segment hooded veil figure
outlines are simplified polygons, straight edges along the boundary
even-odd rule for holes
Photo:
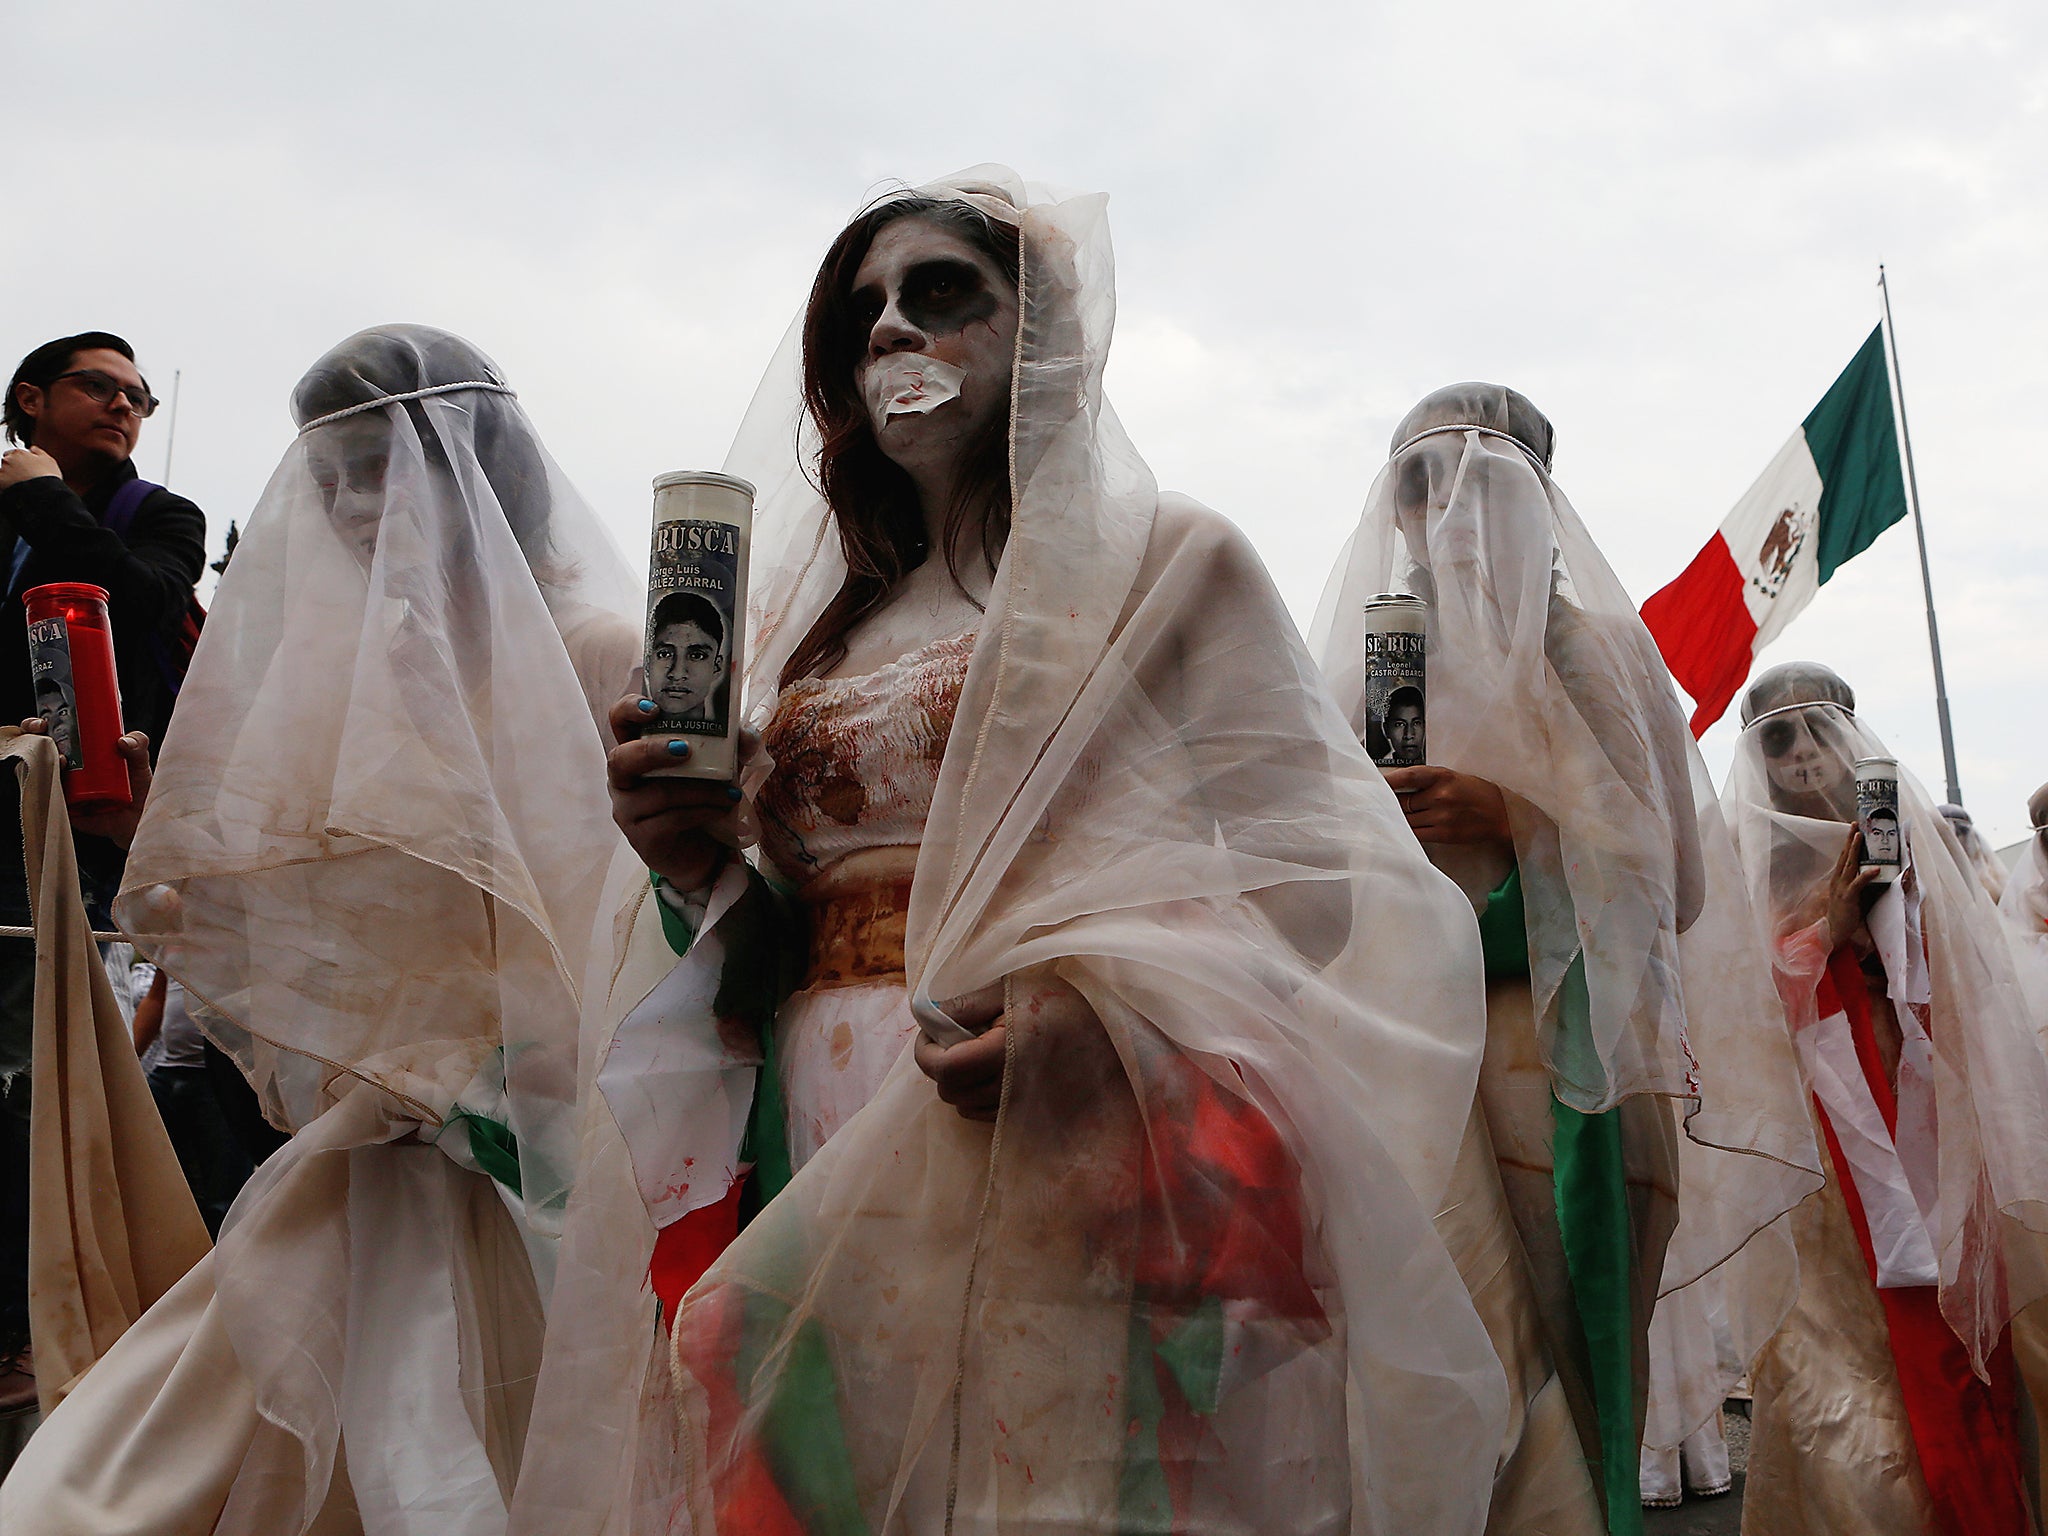
[[[1712,1271],[1818,1183],[1817,1162],[1760,944],[1713,794],[1663,664],[1633,605],[1549,473],[1553,428],[1523,395],[1475,382],[1437,390],[1408,413],[1325,592],[1310,642],[1355,732],[1366,731],[1363,610],[1375,593],[1410,593],[1426,602],[1428,766],[1391,768],[1387,777],[1431,859],[1460,883],[1484,940],[1489,1018],[1485,1058],[1466,1136],[1466,1175],[1438,1220],[1485,1315],[1536,1444],[1561,1391],[1611,1530],[1639,1529],[1638,1464],[1646,1413],[1648,1332],[1655,1298]],[[1496,1488],[1494,1530],[1562,1529],[1517,1478],[1513,1445]],[[1674,1446],[1720,1407],[1711,1386],[1659,1420]],[[1778,1321],[1767,1289],[1756,1313],[1731,1320],[1740,1345],[1758,1346]],[[1778,1248],[1776,1304],[1790,1304],[1783,1244]],[[1672,1100],[1686,1101],[1685,1138],[1677,1136]]]
[[[2030,836],[2028,844],[2005,884],[1998,903],[2027,995],[2034,1028],[2048,1041],[2048,785],[2041,786],[2027,801]]]
[[[1976,878],[1994,904],[2001,900],[2007,880],[2006,872],[1994,852],[1977,829],[1968,810],[1959,805],[1944,803],[1937,807],[1939,813],[1948,824],[1962,852],[1966,871]]]
[[[1230,523],[1158,488],[1101,394],[1115,300],[1104,198],[1051,196],[992,166],[873,206],[838,236],[725,466],[761,489],[745,698],[773,764],[759,793],[761,867],[791,884],[809,927],[796,991],[765,1015],[768,1055],[747,1155],[759,1174],[778,1158],[764,1125],[780,1118],[794,1175],[698,1280],[740,1156],[749,1018],[776,942],[761,874],[678,834],[637,774],[664,757],[660,740],[615,749],[612,781],[629,837],[683,894],[629,898],[601,1081],[611,1118],[588,1135],[556,1307],[592,1321],[544,1370],[534,1441],[560,1448],[521,1485],[521,1529],[582,1532],[1477,1531],[1505,1419],[1500,1369],[1429,1220],[1445,1185],[1482,1045],[1477,944],[1456,891],[1421,859],[1386,788],[1342,723],[1259,560]]]
[[[1756,902],[1771,916],[1779,988],[1831,1177],[1787,1219],[1800,1256],[1798,1304],[1753,1368],[1754,1424],[1743,1520],[1748,1536],[1813,1536],[1846,1530],[2009,1536],[2038,1529],[2027,1486],[2037,1450],[2018,1393],[2044,1385],[2025,1361],[2016,1369],[2009,1321],[2048,1289],[2048,1060],[2025,1019],[2010,958],[1988,898],[1963,866],[1944,820],[1909,773],[1898,777],[1904,871],[1887,884],[1859,864],[1854,764],[1885,749],[1855,714],[1851,688],[1825,666],[1796,662],[1769,669],[1750,686],[1724,799]]]
[[[599,779],[604,752],[592,701],[618,692],[640,650],[627,574],[489,359],[458,337],[420,326],[387,326],[353,336],[315,364],[292,396],[300,430],[248,524],[186,681],[115,910],[141,950],[182,982],[277,1124],[296,1133],[241,1192],[214,1250],[116,1343],[39,1433],[0,1494],[0,1523],[11,1533],[276,1536],[312,1530],[388,1536],[502,1533],[521,1455],[561,1213],[573,1164],[579,994],[606,867],[619,841]]]

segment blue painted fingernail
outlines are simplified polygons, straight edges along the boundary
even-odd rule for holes
[[[691,753],[691,746],[687,740],[673,739],[667,743],[667,751],[673,756],[680,758],[686,758]]]
[[[726,788],[726,795],[729,801],[736,803],[741,801],[743,792],[737,784],[728,784]]]
[[[636,708],[643,714],[654,714],[657,707],[654,701],[643,697],[637,701]]]

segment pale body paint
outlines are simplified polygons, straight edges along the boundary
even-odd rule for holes
[[[993,258],[951,231],[912,216],[887,225],[877,234],[853,281],[854,296],[866,299],[874,313],[867,352],[856,372],[856,383],[873,409],[869,378],[879,369],[887,379],[911,368],[894,358],[914,358],[929,391],[938,380],[933,364],[942,364],[956,393],[922,411],[884,412],[876,434],[881,450],[917,484],[932,554],[893,589],[887,604],[848,633],[846,654],[827,676],[860,677],[936,642],[978,628],[994,575],[971,531],[957,552],[958,584],[937,546],[958,468],[980,434],[1008,408],[1018,313],[1016,292]]]
[[[1784,751],[1776,754],[1766,753],[1766,770],[1773,784],[1780,790],[1793,795],[1822,794],[1835,787],[1839,777],[1838,764],[1816,741],[1807,723],[1796,713],[1787,713],[1774,721],[1761,723],[1756,729],[1766,730],[1781,720],[1792,736]]]
[[[331,524],[339,536],[366,566],[374,552],[385,507],[385,483],[390,461],[391,425],[380,413],[367,413],[314,429],[307,441],[307,465],[323,499]]]

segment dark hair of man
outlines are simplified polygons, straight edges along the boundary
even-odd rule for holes
[[[662,630],[675,625],[689,624],[699,628],[718,645],[721,655],[725,651],[726,641],[724,617],[712,601],[700,593],[683,591],[668,594],[657,603],[651,627],[657,640]]]
[[[846,654],[845,637],[860,621],[883,606],[893,586],[928,557],[925,527],[913,481],[881,451],[855,372],[869,344],[870,329],[855,316],[851,298],[854,279],[879,230],[904,217],[923,218],[988,254],[1011,285],[1019,281],[1022,254],[1017,230],[957,201],[910,196],[881,203],[860,215],[838,235],[823,260],[811,293],[803,331],[803,399],[822,440],[816,482],[834,517],[848,569],[846,579],[782,669],[783,682],[828,670]],[[992,569],[999,563],[1012,515],[1007,410],[970,448],[942,526],[948,569],[958,583],[956,552],[959,534],[978,522],[979,544]]]
[[[1401,685],[1390,692],[1387,703],[1387,712],[1390,718],[1395,710],[1406,707],[1412,707],[1420,713],[1424,707],[1424,696],[1420,689],[1411,685]]]
[[[130,344],[120,337],[107,332],[89,331],[47,342],[31,351],[19,364],[7,388],[4,406],[4,423],[7,437],[18,445],[32,445],[36,419],[22,408],[17,398],[19,387],[24,384],[46,391],[58,377],[71,370],[73,357],[81,351],[112,350],[134,363],[135,354]]]

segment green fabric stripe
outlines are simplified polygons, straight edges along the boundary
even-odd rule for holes
[[[1590,1117],[1553,1098],[1554,1195],[1574,1302],[1588,1348],[1601,1445],[1599,1475],[1612,1536],[1641,1536],[1639,1451],[1634,1430],[1632,1293],[1633,1249],[1624,1170],[1619,1109]],[[1490,896],[1479,923],[1488,979],[1529,976],[1524,894],[1517,869]],[[1583,1058],[1598,1072],[1591,1043],[1590,1001],[1582,954],[1568,967],[1560,992],[1556,1050],[1562,1062]]]
[[[1510,872],[1499,888],[1491,893],[1479,920],[1484,969],[1488,980],[1530,976],[1524,897],[1518,867]]]
[[[1627,1202],[1619,1108],[1588,1116],[1553,1098],[1555,1199],[1575,1307],[1588,1348],[1601,1446],[1599,1473],[1611,1536],[1641,1536],[1639,1447],[1634,1427],[1631,1225]],[[1588,1029],[1589,1003],[1581,956],[1567,972],[1562,993],[1561,1030],[1567,1036]]]
[[[1802,424],[1805,439],[1823,484],[1818,511],[1819,582],[1826,583],[1838,567],[1868,547],[1883,530],[1905,517],[1907,508],[1881,327],[1876,327],[1845,370]]]
[[[1132,1300],[1127,1338],[1125,1453],[1119,1476],[1117,1536],[1177,1536],[1173,1504],[1161,1457],[1159,1436],[1167,1405],[1158,1370],[1164,1364],[1193,1413],[1207,1418],[1216,1412],[1220,1395],[1224,1345],[1224,1320],[1221,1298],[1207,1297],[1162,1340],[1154,1341],[1152,1304],[1141,1298]]]
[[[772,1024],[759,1035],[763,1057],[757,1076],[755,1094],[740,1150],[740,1160],[752,1169],[741,1198],[741,1220],[743,1226],[785,1188],[793,1176],[774,1029]]]
[[[1139,1299],[1131,1304],[1127,1346],[1124,1459],[1119,1475],[1117,1536],[1171,1536],[1174,1530],[1172,1505],[1159,1450],[1159,1429],[1165,1407],[1156,1374],[1149,1304]]]
[[[1222,1301],[1218,1296],[1205,1296],[1196,1310],[1155,1346],[1155,1355],[1166,1364],[1193,1412],[1204,1417],[1214,1416],[1219,1403],[1225,1337]]]
[[[662,876],[650,871],[650,882],[656,893],[654,898],[661,921],[665,940],[678,957],[686,956],[694,942],[695,933],[683,915],[673,910],[659,893],[668,884]]]
[[[771,1398],[760,1418],[759,1435],[776,1483],[807,1536],[869,1536],[870,1528],[861,1509],[839,1404],[836,1379],[824,1330],[813,1317],[800,1324],[775,1374]],[[755,1379],[771,1346],[787,1326],[789,1308],[770,1297],[755,1295],[746,1297],[742,1346],[734,1369],[743,1399],[752,1402]]]
[[[484,1116],[456,1108],[446,1117],[447,1123],[464,1122],[468,1132],[469,1150],[479,1168],[516,1195],[523,1194],[517,1140],[510,1128]]]
[[[776,1044],[776,1017],[783,1001],[797,988],[807,947],[807,930],[797,902],[751,866],[746,867],[748,886],[726,918],[724,959],[713,1007],[719,1017],[739,1020],[754,1030],[763,1058],[740,1155],[753,1168],[742,1201],[742,1222],[748,1221],[793,1178]]]

